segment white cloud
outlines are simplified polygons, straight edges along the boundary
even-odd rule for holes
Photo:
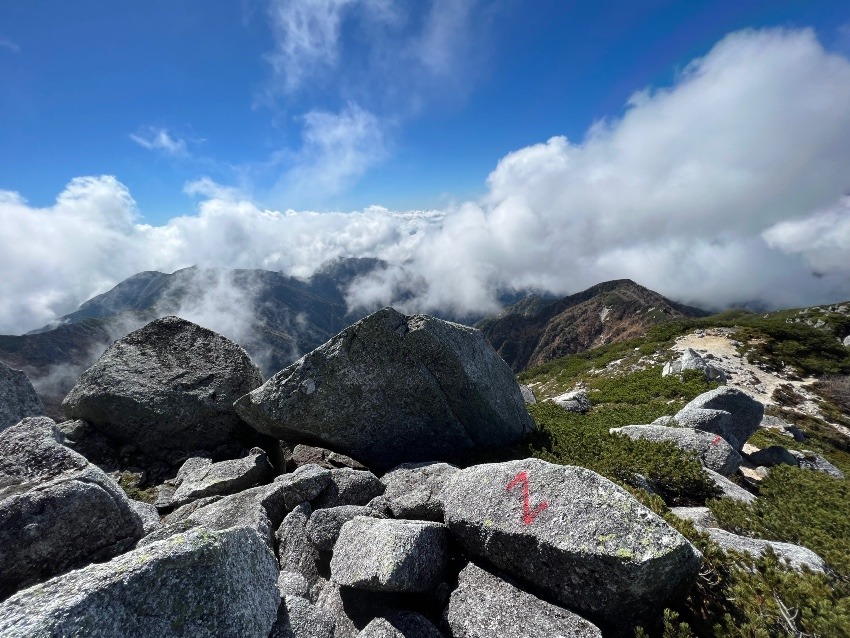
[[[130,134],[130,138],[145,149],[159,151],[166,155],[174,157],[188,157],[188,152],[186,140],[174,137],[164,128],[149,127],[138,133]]]
[[[0,48],[7,49],[13,53],[17,54],[21,52],[20,46],[16,43],[12,41],[5,38],[0,37]]]
[[[595,124],[580,143],[559,136],[505,156],[489,177],[487,197],[441,211],[398,213],[377,207],[347,214],[264,210],[240,192],[203,179],[186,185],[186,191],[202,198],[197,211],[157,227],[136,223],[136,207],[126,189],[112,177],[75,179],[50,208],[32,208],[16,193],[0,192],[0,298],[0,333],[35,328],[133,273],[153,269],[169,271],[191,265],[271,269],[305,277],[329,258],[375,256],[393,265],[349,290],[350,303],[371,307],[392,302],[408,310],[469,312],[495,308],[494,294],[498,289],[536,287],[564,295],[608,279],[627,277],[679,300],[713,307],[754,300],[785,307],[850,298],[850,205],[845,195],[850,188],[850,61],[824,51],[811,31],[768,31],[733,33],[689,66],[671,87],[637,93],[621,118]],[[309,132],[304,165],[318,167],[329,158],[340,159],[330,177],[304,172],[321,189],[344,183],[383,141],[368,112],[353,106],[337,114],[317,114],[306,122]]]

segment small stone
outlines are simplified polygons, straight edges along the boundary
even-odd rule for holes
[[[577,390],[564,393],[548,400],[558,405],[567,412],[582,413],[588,412],[591,408],[591,404],[586,392],[582,390]]]

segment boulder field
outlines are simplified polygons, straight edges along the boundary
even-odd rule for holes
[[[26,414],[0,432],[0,636],[241,636],[261,638],[611,636],[685,597],[697,578],[703,557],[686,538],[619,486],[590,470],[531,459],[475,464],[483,449],[511,447],[536,429],[514,376],[477,330],[422,315],[407,316],[386,308],[355,324],[264,383],[245,351],[221,336],[174,316],[157,320],[113,344],[83,376],[65,400],[66,424]],[[762,418],[762,405],[722,388],[695,399],[681,412],[659,424],[622,427],[617,434],[675,442],[698,455],[706,466],[727,475],[741,463],[741,447]],[[113,445],[112,458],[136,459],[135,449],[169,477],[155,492],[141,489],[153,465],[109,474],[85,457],[84,451]],[[799,554],[799,564],[818,565],[816,557]],[[127,498],[128,485],[151,504]],[[707,521],[703,512],[681,514]],[[736,542],[711,531],[731,548]],[[712,471],[711,475],[752,496]]]

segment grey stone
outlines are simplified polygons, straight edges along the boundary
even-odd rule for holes
[[[825,573],[827,566],[825,561],[814,552],[804,547],[794,544],[757,539],[740,536],[718,528],[711,528],[704,530],[710,537],[725,550],[732,550],[750,554],[757,557],[762,555],[769,546],[780,559],[786,560],[793,569],[800,570],[805,566],[814,571]]]
[[[29,379],[23,371],[13,369],[0,361],[0,431],[18,422],[27,417],[39,416],[44,414],[44,408]]]
[[[225,496],[212,496],[195,500],[185,505],[179,507],[162,517],[162,523],[166,525],[179,522],[185,520],[195,511],[222,500]]]
[[[132,443],[147,452],[169,449],[211,449],[233,437],[240,425],[232,402],[262,384],[261,373],[242,348],[219,334],[177,317],[166,317],[154,321],[113,343],[93,366],[85,372],[63,402],[63,409],[70,418],[89,421],[105,434],[123,443]]]
[[[442,496],[443,489],[446,479],[459,470],[456,466],[444,463],[420,463],[416,464],[402,464],[380,478],[386,489],[383,496],[389,509],[394,517],[399,518],[429,520],[442,522],[444,511]]]
[[[323,588],[316,603],[316,606],[326,611],[334,621],[334,638],[358,638],[359,631],[348,611],[342,598],[341,590],[340,586],[330,581],[327,586]]]
[[[424,315],[407,317],[388,307],[359,321],[236,402],[236,408],[242,418],[258,431],[286,440],[306,441],[340,450],[380,473],[405,461],[450,460],[476,448],[512,445],[537,427],[527,412],[513,373],[477,330]]]
[[[295,596],[286,596],[281,603],[276,621],[268,638],[333,638],[335,623],[333,616],[325,610],[312,604],[303,598]]]
[[[784,428],[782,434],[794,439],[797,442],[801,442],[806,441],[807,437],[803,431],[798,427],[794,425],[789,425]]]
[[[298,444],[294,448],[289,459],[296,468],[308,464],[314,464],[329,469],[333,469],[346,467],[361,470],[369,469],[356,460],[346,455],[323,448],[311,446],[303,444]]]
[[[519,386],[523,400],[526,405],[533,405],[537,403],[535,396],[532,389],[528,385],[520,384]]]
[[[688,589],[696,577],[702,555],[677,531],[615,484],[585,468],[555,465],[536,459],[475,466],[457,472],[447,482],[444,492],[446,524],[469,555],[480,557],[558,603],[591,617],[625,619],[656,611]]]
[[[844,346],[850,347],[850,335],[849,335],[845,337],[844,338],[842,342]]]
[[[454,638],[519,638],[551,636],[561,638],[601,638],[602,634],[596,626],[572,612],[544,601],[520,589],[470,562],[460,573],[457,588],[452,592],[445,616]]]
[[[680,374],[686,370],[694,370],[701,371],[707,381],[711,381],[726,382],[726,374],[718,368],[705,362],[703,358],[695,351],[688,347],[683,353],[679,360],[665,364],[662,371],[662,376],[667,376],[675,374]]]
[[[757,497],[750,492],[734,483],[727,478],[718,473],[706,468],[705,470],[708,476],[712,479],[716,486],[720,488],[722,492],[722,497],[749,503],[753,502]]]
[[[296,596],[308,599],[310,598],[310,585],[305,577],[300,572],[282,570],[278,579],[278,589],[282,598],[289,596]]]
[[[95,560],[106,560],[132,547],[143,534],[143,523],[123,491],[114,480],[79,454],[61,444],[62,436],[52,420],[46,417],[29,417],[0,432],[0,597],[8,595],[18,589]]]
[[[182,505],[194,499],[217,495],[231,494],[255,486],[269,478],[273,474],[273,469],[264,451],[259,448],[252,448],[246,457],[214,463],[210,462],[202,463],[209,459],[189,459],[181,468],[182,476],[178,474],[180,482],[172,498],[174,505]],[[189,464],[193,465],[184,472],[184,468]]]
[[[426,618],[420,614],[413,612],[399,612],[385,617],[376,618],[367,624],[357,638],[442,638],[440,631]]]
[[[711,510],[707,507],[670,507],[671,513],[684,520],[689,520],[698,528],[716,527],[717,522]]]
[[[787,448],[777,445],[773,445],[759,450],[749,455],[749,459],[754,465],[769,467],[782,464],[798,466],[798,460]]]
[[[447,535],[445,526],[434,522],[414,521],[404,521],[358,517],[344,524],[335,547],[331,564],[331,579],[338,584],[372,591],[401,592],[420,592],[433,591],[442,580],[447,556]]]
[[[727,476],[733,473],[740,466],[742,459],[741,455],[736,452],[728,442],[719,435],[690,428],[680,427],[669,427],[658,425],[630,425],[617,428],[611,428],[610,432],[624,435],[634,439],[644,439],[656,442],[671,442],[683,450],[696,452],[704,466]]]
[[[320,558],[318,550],[310,541],[307,531],[307,524],[312,511],[308,502],[304,502],[295,508],[285,516],[275,535],[277,539],[279,564],[282,571],[294,571],[304,576],[311,591],[320,581],[319,564]],[[315,595],[311,595],[311,599],[315,599]]]
[[[160,638],[166,636],[193,638],[231,636],[266,638],[272,628],[280,599],[276,585],[277,569],[273,554],[255,533],[244,528],[218,532],[196,530],[130,552],[103,564],[93,564],[18,593],[0,605],[0,634],[7,638],[29,638],[35,636],[84,636],[94,638],[113,638],[117,636]]]
[[[341,506],[342,505],[365,505],[374,498],[383,494],[385,490],[384,484],[371,472],[364,470],[356,470],[348,468],[330,469],[330,482],[323,492],[315,498],[313,504],[316,509]]]
[[[743,446],[737,439],[734,428],[734,421],[730,413],[723,410],[692,408],[680,410],[674,418],[674,426],[690,428],[712,433],[723,437],[739,454]]]
[[[310,517],[306,527],[307,535],[314,546],[318,549],[324,551],[329,551],[333,549],[343,525],[358,516],[375,516],[375,512],[372,508],[365,506],[339,506],[316,510]]]
[[[137,514],[142,522],[144,535],[150,534],[161,526],[160,516],[156,507],[152,504],[129,499],[129,503],[134,512]]]
[[[582,390],[577,390],[564,393],[547,400],[556,404],[567,412],[581,413],[585,413],[589,411],[591,406],[587,393]]]
[[[679,425],[674,416],[669,415],[665,415],[658,418],[651,422],[652,425],[661,425],[671,427],[678,427]]]
[[[141,541],[139,546],[157,541],[198,526],[213,530],[221,530],[233,527],[247,527],[257,531],[270,547],[274,547],[274,532],[280,525],[287,513],[303,502],[313,498],[326,487],[330,479],[330,471],[316,466],[304,466],[290,474],[284,475],[270,485],[255,487],[227,497],[193,511],[182,519],[161,528]]]
[[[844,473],[828,461],[822,455],[806,450],[800,451],[792,450],[791,453],[796,459],[800,468],[825,473],[839,479],[845,479]]]
[[[732,416],[731,434],[737,443],[736,451],[740,451],[742,447],[758,428],[764,415],[764,405],[736,388],[722,386],[698,396],[684,407],[683,411],[696,408],[728,411]],[[723,432],[715,432],[722,436]]]

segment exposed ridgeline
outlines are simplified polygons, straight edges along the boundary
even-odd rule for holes
[[[220,332],[246,349],[267,378],[327,340],[362,314],[348,314],[343,291],[355,278],[383,266],[381,261],[370,259],[346,259],[328,263],[309,279],[304,280],[265,270],[206,270],[193,267],[167,274],[159,272],[142,272],[123,281],[110,290],[83,303],[78,310],[62,317],[42,328],[22,336],[0,336],[0,361],[26,372],[51,416],[60,416],[59,404],[84,370],[93,364],[109,344],[156,318],[177,314]]]
[[[482,320],[476,324],[504,360],[517,372],[566,355],[584,351],[606,343],[623,341],[639,336],[653,325],[685,317],[700,317],[709,314],[699,309],[676,303],[627,279],[622,279],[598,284],[580,293],[554,300],[532,295],[509,307],[499,316]]]

